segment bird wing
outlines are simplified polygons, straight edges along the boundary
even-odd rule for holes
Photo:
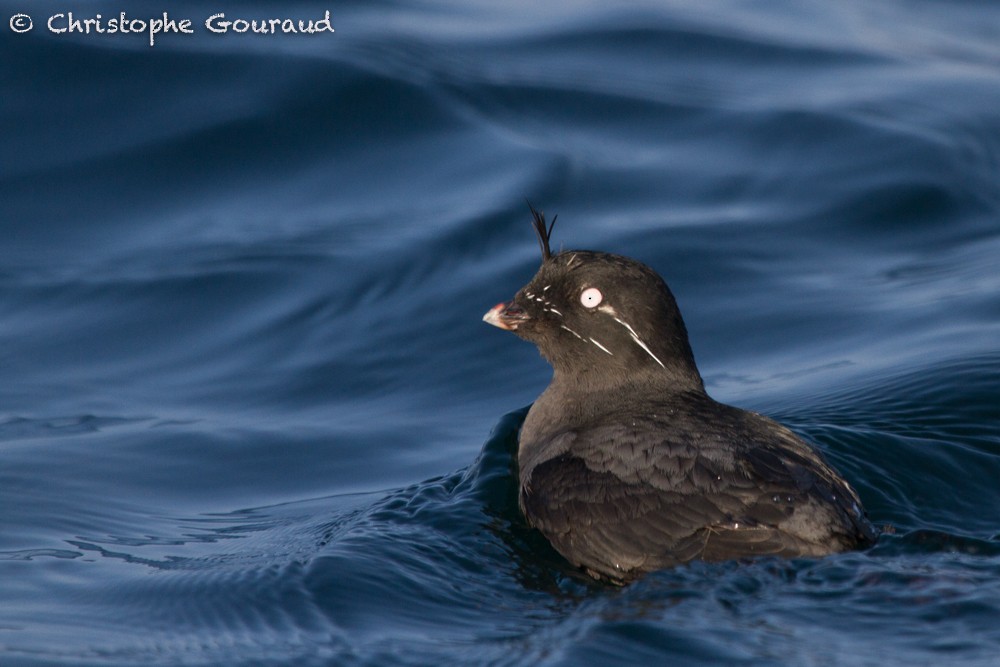
[[[549,451],[560,452],[525,471],[519,499],[526,516],[568,560],[600,576],[620,580],[694,559],[719,560],[752,555],[811,555],[821,553],[812,541],[827,538],[831,524],[813,516],[830,494],[825,477],[833,472],[802,443],[802,453],[786,447],[748,446],[736,450],[713,443],[710,435],[673,433],[670,442],[653,436],[654,431],[617,425],[562,433],[563,442]],[[796,510],[813,505],[800,515],[813,517],[815,526],[795,524]]]

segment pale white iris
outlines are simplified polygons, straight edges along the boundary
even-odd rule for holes
[[[581,293],[580,300],[583,305],[588,308],[595,308],[602,302],[603,296],[600,290],[596,288],[592,287],[586,289]]]

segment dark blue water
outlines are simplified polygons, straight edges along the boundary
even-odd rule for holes
[[[197,4],[1,2],[0,26],[0,663],[7,665],[424,665],[457,664],[996,665],[1000,654],[1000,4],[978,1],[716,2],[577,3],[387,2]],[[772,415],[812,441],[854,482],[875,523],[894,527],[872,550],[815,560],[696,564],[655,574],[621,590],[578,577],[520,518],[511,469],[518,425],[550,373],[532,346],[480,323],[481,315],[528,280],[540,262],[524,198],[559,218],[554,243],[629,254],[658,268],[678,296],[709,391],[718,399]],[[189,17],[196,33],[157,36],[49,32],[47,17],[72,10],[79,16]],[[206,17],[320,19],[329,8],[335,33],[310,35],[211,34]],[[34,18],[31,33],[13,33],[7,19],[23,11]]]

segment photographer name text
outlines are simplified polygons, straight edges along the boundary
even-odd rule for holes
[[[58,35],[76,34],[87,35],[119,35],[138,34],[147,35],[150,47],[154,46],[158,37],[170,34],[194,34],[199,26],[210,33],[221,35],[231,33],[265,35],[291,34],[296,35],[310,35],[335,32],[331,22],[330,11],[326,11],[323,18],[313,19],[227,17],[226,13],[216,13],[201,21],[172,18],[167,11],[154,18],[133,18],[123,11],[116,16],[107,17],[97,14],[87,17],[81,17],[70,11],[49,16],[44,24],[50,33]],[[9,26],[14,33],[28,33],[34,28],[34,21],[29,15],[20,13],[10,17]]]

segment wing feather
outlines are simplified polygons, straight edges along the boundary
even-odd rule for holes
[[[613,426],[563,434],[560,453],[522,472],[521,506],[530,523],[539,529],[567,559],[590,572],[612,580],[627,580],[640,574],[695,559],[718,560],[757,555],[818,555],[829,552],[830,532],[840,530],[845,549],[864,538],[865,521],[860,512],[850,515],[857,496],[815,452],[788,432],[795,444],[757,445],[751,441],[738,450],[714,444],[710,437],[681,438],[668,442],[651,437],[647,429]]]

